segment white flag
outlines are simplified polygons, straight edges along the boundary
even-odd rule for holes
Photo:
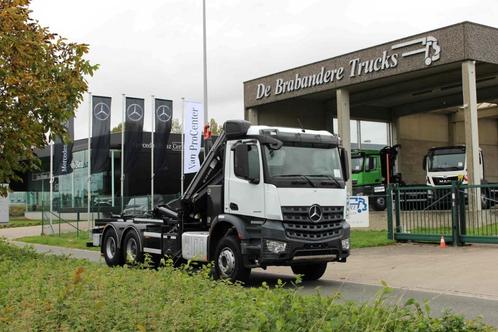
[[[183,155],[184,157],[183,163],[184,167],[184,174],[195,173],[200,169],[200,165],[199,154],[201,150],[201,140],[202,138],[204,121],[203,116],[203,106],[201,103],[193,102],[185,102],[184,107],[183,130],[184,128],[184,143],[183,147],[184,151]]]

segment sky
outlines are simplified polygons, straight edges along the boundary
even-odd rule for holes
[[[226,120],[243,118],[243,82],[255,78],[437,28],[464,21],[469,21],[497,27],[498,1],[493,0],[411,1],[381,1],[357,0],[343,1],[321,0],[223,0],[206,0],[207,34],[208,106],[209,118],[214,118],[220,123]],[[151,95],[174,100],[174,118],[180,118],[183,99],[203,102],[202,33],[202,0],[150,0],[146,1],[110,0],[32,0],[33,17],[43,25],[71,41],[90,44],[88,60],[101,66],[94,76],[88,78],[89,89],[93,94],[112,97],[112,127],[121,122],[122,106],[122,95],[146,98],[145,130],[150,129],[152,120],[150,115]],[[75,139],[88,137],[88,99],[86,95],[77,112],[75,124]],[[366,129],[369,139],[376,142],[386,135],[383,131]]]

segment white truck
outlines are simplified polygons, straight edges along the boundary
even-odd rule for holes
[[[127,261],[142,262],[145,254],[150,254],[155,262],[162,257],[170,257],[174,260],[190,260],[213,263],[215,277],[246,282],[252,268],[279,265],[291,266],[294,273],[303,275],[303,280],[314,280],[320,278],[326,270],[327,263],[333,261],[345,262],[350,253],[350,228],[345,219],[346,207],[346,187],[348,167],[346,152],[340,145],[340,139],[329,132],[277,127],[255,126],[246,121],[234,120],[225,122],[223,132],[214,143],[197,173],[180,199],[155,208],[150,218],[124,216],[96,221],[96,226],[93,230],[93,244],[101,247],[101,252],[109,266],[122,265]]]
[[[436,147],[430,149],[424,158],[423,163],[423,168],[426,172],[426,184],[430,186],[445,185],[450,185],[452,181],[459,182],[463,184],[467,184],[467,166],[465,150],[465,145],[460,145],[456,146]],[[482,152],[479,148],[479,164],[478,166],[481,182],[485,182],[484,175],[484,165]]]
[[[428,153],[424,156],[423,167],[426,172],[426,184],[429,186],[451,185],[454,181],[465,185],[468,184],[467,164],[466,155],[466,149],[465,145],[437,147],[429,149]],[[495,204],[497,195],[495,187],[485,187],[478,191],[480,192],[481,206],[484,208],[489,208]],[[487,184],[484,174],[484,160],[482,150],[479,148],[479,164],[477,165],[480,177],[481,184]],[[442,200],[434,195],[437,193],[429,191],[429,198],[433,200],[437,199]],[[439,190],[439,196],[443,195],[450,198],[450,196]],[[467,189],[465,189],[465,195],[467,195]],[[449,198],[445,201],[449,201]]]

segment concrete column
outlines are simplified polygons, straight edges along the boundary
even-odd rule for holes
[[[391,134],[390,132],[391,141],[387,143],[392,145],[390,146],[393,146],[397,144],[400,144],[400,117],[395,117],[390,124],[390,128]],[[402,153],[399,153],[397,157],[395,172],[397,173],[401,173],[401,163]]]
[[[352,173],[351,168],[351,147],[350,124],[350,105],[349,92],[344,89],[336,89],[337,109],[338,133],[342,141],[342,145],[346,150],[348,154],[349,162],[349,179],[346,184],[348,194],[351,195],[352,191],[352,182],[351,177]]]
[[[475,65],[475,61],[465,61],[462,65],[463,100],[465,135],[468,183],[478,185],[481,183],[480,178],[479,153],[478,119],[477,112],[476,82]],[[469,208],[475,207],[478,211],[481,209],[480,190],[475,190],[474,192],[475,199],[469,199]]]
[[[456,145],[456,113],[452,113],[448,115],[448,139],[449,145]]]
[[[250,108],[246,110],[246,120],[250,122],[254,125],[258,125],[259,124],[258,119],[258,110],[254,108]]]

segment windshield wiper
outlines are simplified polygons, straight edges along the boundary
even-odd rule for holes
[[[325,177],[333,182],[336,186],[340,188],[341,186],[341,185],[337,179],[329,175],[324,174],[322,175],[307,175],[310,177]]]
[[[279,175],[275,177],[299,177],[305,179],[312,187],[316,187],[316,186],[308,176],[300,174],[287,174],[283,175]]]

